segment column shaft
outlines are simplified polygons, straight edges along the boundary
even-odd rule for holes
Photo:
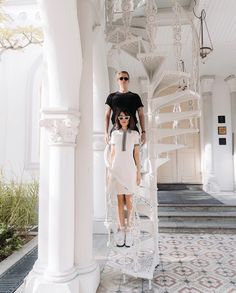
[[[49,176],[50,180],[49,187],[49,192],[50,196],[49,203],[49,235],[48,258],[48,273],[54,275],[61,275],[66,274],[73,269],[74,261],[74,183],[74,146],[68,146],[52,145],[50,148],[50,161]]]
[[[229,75],[226,79],[225,77],[225,82],[228,84],[230,92],[231,100],[231,122],[232,132],[232,136],[233,142],[232,140],[233,150],[232,150],[234,169],[234,191],[236,191],[236,79],[235,75]]]
[[[80,293],[91,293],[96,292],[100,279],[99,265],[93,259],[93,241],[92,237],[93,229],[92,221],[93,215],[93,150],[92,146],[93,140],[93,100],[92,96],[93,92],[93,75],[92,60],[93,53],[92,49],[93,43],[92,27],[91,8],[91,1],[78,0],[78,16],[81,35],[81,39],[83,58],[83,64],[82,77],[80,89],[80,107],[81,119],[79,137],[79,142],[76,148],[76,194],[75,205],[76,215],[75,238],[75,261],[80,277]]]
[[[42,16],[44,19],[45,42],[44,46],[47,53],[46,56],[50,74],[49,75],[49,94],[50,98],[49,105],[53,107],[63,107],[78,108],[78,102],[80,75],[82,60],[80,39],[80,35],[77,16],[77,5],[76,0],[69,0],[65,1],[61,0],[38,0],[40,7],[41,5]],[[76,93],[77,99],[75,96]]]
[[[104,127],[105,101],[107,96],[109,92],[109,82],[107,65],[106,58],[106,48],[105,43],[104,28],[101,26],[95,26],[93,33],[93,101],[94,116],[93,127],[93,146],[94,154],[93,152],[94,168],[93,176],[94,192],[94,233],[107,233],[104,225],[105,213],[105,175],[106,173],[104,161],[104,151],[105,147],[104,138]]]
[[[231,92],[231,110],[232,124],[233,142],[233,151],[234,169],[234,191],[236,191],[236,92],[234,91],[235,92]]]
[[[201,132],[203,133],[202,137],[203,141],[202,140],[203,164],[202,168],[203,174],[203,189],[207,192],[219,192],[220,189],[218,184],[216,178],[214,171],[214,164],[213,133],[213,102],[212,87],[216,76],[207,75],[201,77],[202,99],[202,114],[201,123],[202,127]]]

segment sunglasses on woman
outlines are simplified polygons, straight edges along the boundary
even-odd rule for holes
[[[119,81],[120,79],[122,82],[123,78],[126,82],[127,81],[130,79],[128,77],[119,77]]]
[[[124,120],[129,120],[130,118],[130,116],[118,116],[118,119],[121,120],[126,119]]]

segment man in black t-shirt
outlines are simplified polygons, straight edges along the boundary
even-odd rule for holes
[[[129,79],[129,75],[127,71],[122,71],[117,74],[117,78],[119,86],[119,91],[112,93],[108,96],[106,101],[105,124],[105,140],[107,144],[109,140],[109,125],[111,113],[112,112],[111,120],[114,126],[115,122],[115,117],[117,109],[127,109],[133,117],[136,125],[137,125],[138,121],[136,116],[136,112],[138,112],[139,119],[141,128],[141,141],[143,145],[146,141],[145,120],[143,109],[143,105],[141,99],[138,94],[130,92],[128,89]],[[138,126],[137,129],[138,131]]]

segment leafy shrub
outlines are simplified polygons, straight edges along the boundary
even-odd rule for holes
[[[14,229],[6,225],[7,224],[0,223],[0,261],[1,261],[8,256],[14,251],[18,249],[22,246],[22,239],[15,233]]]
[[[17,182],[12,180],[12,181],[8,183],[4,181],[2,177],[0,177],[0,223],[1,223],[13,228],[15,231],[22,232],[26,232],[33,226],[37,224],[37,214],[38,192],[38,183],[35,181],[28,183]]]
[[[18,182],[13,180],[9,182],[3,179],[2,173],[0,171],[0,261],[7,257],[14,251],[20,248],[23,243],[23,237],[20,235],[24,235],[26,236],[30,229],[37,224],[38,188],[38,183],[34,181],[30,183],[26,183]]]

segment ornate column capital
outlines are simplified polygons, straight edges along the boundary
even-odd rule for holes
[[[76,110],[72,109],[60,108],[46,108],[41,111],[40,126],[45,128],[49,134],[50,145],[70,145],[75,146],[78,132],[78,128],[80,121],[80,113]]]
[[[209,93],[213,92],[212,91],[212,86],[215,79],[215,75],[204,75],[200,77],[201,87],[202,96],[203,95]]]
[[[236,92],[236,76],[232,74],[233,75],[230,75],[223,80],[228,84],[230,91],[230,93]]]

